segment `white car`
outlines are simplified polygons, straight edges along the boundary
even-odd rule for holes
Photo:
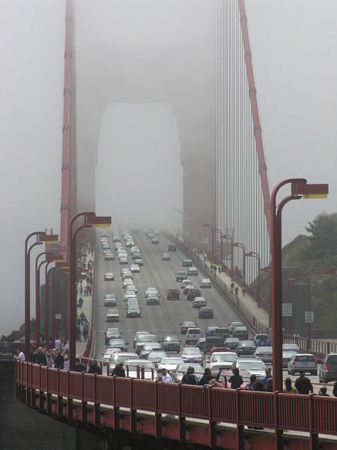
[[[111,252],[106,252],[104,257],[106,261],[107,260],[114,260],[114,254]]]
[[[170,253],[168,252],[163,252],[161,256],[161,260],[164,261],[170,261],[171,259]]]
[[[113,309],[109,309],[106,315],[106,319],[108,322],[112,322],[119,321],[119,313],[117,308],[111,308]]]
[[[210,288],[212,287],[211,280],[207,278],[205,278],[200,281],[200,288]]]
[[[134,261],[134,263],[138,265],[139,266],[143,266],[143,262],[141,258],[136,258]]]
[[[181,283],[181,289],[183,289],[188,286],[194,287],[193,286],[193,284],[191,280],[189,279],[184,279]]]
[[[248,358],[244,359],[239,358],[236,362],[236,367],[239,368],[242,378],[247,379],[253,374],[257,376],[257,377],[261,377],[265,376],[265,371],[266,367],[263,361],[256,359],[252,358],[248,359]]]
[[[166,369],[169,371],[176,370],[178,365],[183,364],[184,360],[180,357],[164,357],[166,358],[162,358],[162,359],[158,365],[158,368],[161,369],[165,368]]]
[[[125,280],[124,278],[123,284],[123,288],[125,288],[130,285],[133,285],[133,280],[130,278],[126,278]]]
[[[203,297],[195,297],[192,307],[200,309],[201,307],[205,307],[206,305],[206,299]]]
[[[182,351],[181,356],[184,362],[202,363],[203,359],[203,355],[198,347],[184,347]]]
[[[139,273],[140,271],[140,267],[136,264],[131,264],[130,269],[132,273]]]
[[[112,281],[114,280],[114,276],[112,272],[106,272],[104,276],[104,280],[107,281]]]
[[[124,296],[124,301],[128,301],[130,299],[136,299],[137,301],[137,294],[133,291],[127,291],[125,295]]]
[[[148,360],[153,362],[154,363],[159,363],[162,359],[166,357],[166,353],[164,351],[160,350],[152,350],[149,354],[147,358]]]
[[[198,269],[195,267],[189,267],[187,270],[187,275],[190,276],[198,276]]]
[[[105,351],[104,355],[103,353],[103,361],[105,362],[109,362],[113,354],[114,355],[115,353],[119,353],[121,350],[117,348],[107,348]]]
[[[146,289],[145,294],[145,298],[147,298],[149,296],[159,296],[158,289],[153,287],[150,287]]]
[[[126,257],[120,257],[119,260],[119,262],[121,265],[128,264],[128,258]]]
[[[109,369],[112,370],[114,369],[116,365],[122,362],[123,363],[128,360],[134,360],[138,359],[138,355],[136,353],[130,352],[118,352],[120,353],[115,353],[111,358],[109,366]]]
[[[138,291],[135,285],[133,284],[129,284],[131,285],[127,285],[126,288],[126,293],[133,293],[131,292],[137,293]]]
[[[209,367],[213,376],[216,376],[218,374],[219,370],[226,369],[231,369],[236,362],[238,358],[236,353],[232,352],[213,352],[210,358]]]
[[[181,382],[184,375],[187,371],[190,366],[194,368],[194,373],[199,382],[199,380],[202,376],[204,372],[204,370],[201,364],[197,363],[183,363],[178,366],[175,373],[174,378],[176,382]]]

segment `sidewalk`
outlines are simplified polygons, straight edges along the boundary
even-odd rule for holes
[[[226,294],[229,299],[241,312],[249,322],[252,327],[258,332],[270,334],[269,323],[269,317],[267,312],[263,308],[259,308],[254,298],[246,292],[244,296],[240,285],[233,280],[233,293],[231,290],[232,278],[225,272],[220,273],[211,269],[211,262],[207,260],[205,262],[203,255],[197,254],[198,262],[202,266],[209,276]],[[234,295],[235,291],[237,291],[237,295]]]
[[[76,339],[76,356],[82,356],[85,350],[90,334],[90,330],[92,326],[91,322],[92,316],[92,295],[93,291],[91,291],[91,295],[84,295],[85,290],[88,286],[86,279],[82,280],[83,294],[81,296],[79,290],[77,290],[77,316],[81,315],[82,311],[86,317],[89,322],[89,331],[86,339],[84,341],[82,331],[81,334],[81,340]],[[89,262],[94,262],[94,256],[86,252],[86,268]],[[82,307],[78,307],[78,301],[80,297],[82,297],[83,301]]]

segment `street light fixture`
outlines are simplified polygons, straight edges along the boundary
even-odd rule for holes
[[[69,226],[70,253],[69,256],[69,289],[68,312],[68,326],[69,348],[69,366],[70,370],[73,370],[75,366],[76,348],[76,306],[77,302],[76,295],[76,237],[80,230],[87,228],[93,225],[100,227],[109,227],[111,224],[111,217],[105,216],[98,216],[93,212],[82,212],[75,215],[72,219]],[[83,224],[74,230],[74,225],[77,219],[83,218]]]
[[[245,283],[246,277],[246,268],[245,257],[246,253],[245,246],[243,243],[239,242],[236,242],[232,244],[233,247],[237,247],[242,249],[242,264],[243,266],[242,271],[243,283],[245,287],[246,281]]]
[[[260,290],[260,277],[261,265],[260,256],[257,252],[251,251],[245,254],[246,257],[252,257],[256,258],[258,266],[257,275],[258,273],[257,280],[257,290],[256,295],[258,307],[259,309],[261,305]]]
[[[25,242],[25,357],[27,361],[30,361],[30,255],[33,248],[38,245],[42,245],[43,242],[54,242],[58,240],[58,235],[47,235],[46,232],[40,231],[36,231],[31,233],[26,237]],[[36,240],[34,243],[29,246],[29,242],[34,236]]]
[[[271,265],[272,289],[272,344],[273,350],[272,354],[273,362],[273,387],[274,391],[283,391],[282,346],[283,341],[282,324],[282,236],[281,238],[282,224],[281,217],[284,206],[291,200],[298,200],[302,198],[326,198],[328,193],[328,184],[308,184],[306,179],[298,178],[284,180],[274,187],[271,197],[271,254],[272,258]],[[289,184],[291,185],[291,194],[282,199],[278,204],[276,202],[277,194],[282,187]]]

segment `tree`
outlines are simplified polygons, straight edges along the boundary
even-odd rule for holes
[[[302,252],[302,259],[320,259],[332,256],[337,255],[337,213],[330,215],[325,213],[321,213],[311,222],[306,227],[306,231],[310,234],[309,239],[309,245],[306,246]]]

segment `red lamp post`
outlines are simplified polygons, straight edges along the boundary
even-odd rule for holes
[[[109,226],[111,223],[111,217],[97,217],[94,212],[81,212],[74,216],[71,221],[69,227],[70,250],[69,259],[69,290],[68,313],[68,326],[69,348],[69,364],[70,370],[73,370],[75,366],[76,348],[76,305],[77,301],[76,296],[76,237],[79,231],[92,225]],[[77,219],[83,218],[83,224],[74,230],[74,226]]]
[[[207,223],[206,223],[202,225],[204,228],[210,228],[211,232],[211,259],[212,263],[214,263],[215,255],[215,232],[211,225]]]
[[[293,179],[287,179],[279,183],[274,189],[271,196],[271,254],[272,258],[271,265],[272,291],[272,317],[273,377],[273,387],[274,391],[283,391],[283,385],[282,350],[283,339],[282,328],[282,239],[281,235],[282,227],[281,217],[284,206],[291,200],[298,200],[302,198],[322,198],[327,196],[328,192],[328,184],[308,184],[306,179],[295,178]],[[291,187],[291,194],[283,198],[277,205],[277,194],[282,187],[289,184]]]
[[[243,267],[242,269],[243,283],[245,286],[246,282],[246,268],[245,257],[246,253],[245,246],[243,243],[239,242],[236,242],[232,244],[233,247],[237,247],[242,249],[243,254],[242,263]]]
[[[51,255],[49,252],[42,252],[36,257],[35,264],[35,303],[36,311],[35,334],[35,344],[37,349],[40,345],[40,290],[40,270],[43,264],[48,263],[50,259]],[[46,260],[39,262],[40,257],[46,256]]]
[[[44,242],[53,242],[59,238],[55,235],[48,235],[42,231],[31,232],[26,238],[25,241],[25,356],[27,361],[31,360],[30,359],[30,255],[31,251],[35,246],[40,245]],[[29,246],[29,242],[32,237],[36,237],[36,241],[33,244]]]
[[[260,275],[261,267],[260,256],[257,252],[251,251],[245,254],[246,257],[252,257],[256,258],[258,266],[258,268],[257,275],[258,273],[257,282],[257,288],[256,295],[258,307],[259,309],[261,305],[260,288]]]

